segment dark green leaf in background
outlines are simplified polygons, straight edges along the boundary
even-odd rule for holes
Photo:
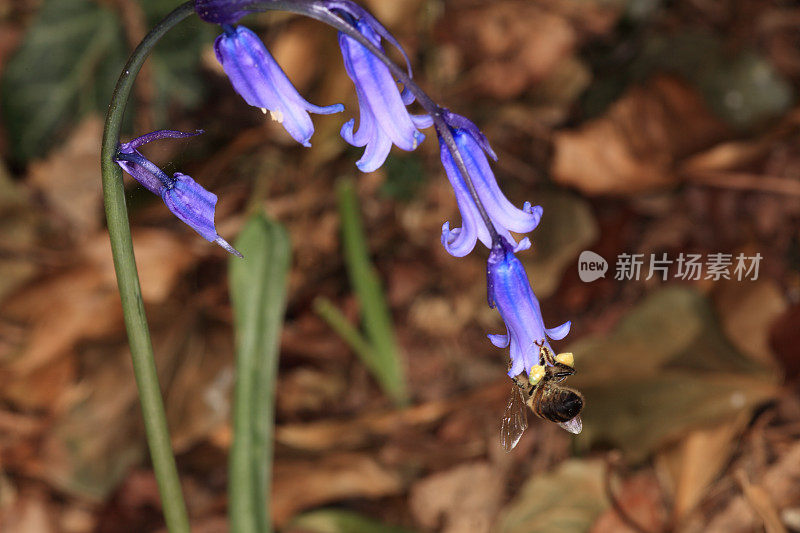
[[[88,0],[46,0],[5,69],[0,87],[0,104],[14,159],[22,162],[35,157],[43,157],[48,149],[58,144],[76,122],[88,112],[105,112],[115,83],[131,50],[117,12],[102,3]],[[198,105],[202,99],[203,87],[199,74],[202,47],[210,44],[214,34],[214,27],[192,18],[165,36],[155,49],[151,58],[155,91],[152,110],[157,127],[165,127],[168,123],[167,113],[174,104],[185,109]],[[141,4],[149,29],[178,3],[145,0]],[[128,118],[136,112],[132,101],[128,107]]]
[[[59,141],[58,135],[65,133],[78,117],[97,108],[97,103],[103,94],[107,105],[116,77],[109,75],[108,69],[101,67],[111,64],[116,65],[117,75],[122,67],[126,56],[121,29],[113,12],[89,0],[50,0],[44,2],[36,20],[28,30],[20,47],[5,69],[0,90],[3,116],[14,156],[20,160],[43,155],[45,151]]]

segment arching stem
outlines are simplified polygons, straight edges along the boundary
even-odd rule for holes
[[[125,108],[137,74],[152,48],[165,33],[194,12],[193,2],[189,1],[176,8],[148,33],[129,58],[116,84],[106,117],[102,146],[101,162],[104,202],[111,247],[131,353],[150,455],[158,485],[166,524],[170,533],[189,533],[190,527],[171,444],[141,292],[132,243],[121,170],[114,160],[119,144],[120,131]]]

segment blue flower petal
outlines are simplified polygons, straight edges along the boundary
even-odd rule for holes
[[[550,349],[548,335],[556,341],[565,337],[569,330],[570,322],[546,331],[539,304],[534,294],[523,266],[514,254],[513,247],[508,241],[504,241],[493,247],[490,253],[487,265],[487,274],[489,290],[489,301],[491,306],[496,306],[507,327],[512,365],[509,375],[513,377],[523,371],[527,373],[531,367],[539,363],[540,345]]]
[[[510,232],[527,233],[535,229],[541,219],[542,211],[541,206],[533,206],[527,201],[521,210],[512,205],[499,188],[480,142],[473,133],[466,129],[453,129],[452,133],[458,150],[468,171],[479,198],[499,235],[509,241],[516,244]],[[464,181],[446,144],[440,137],[440,153],[442,162],[449,180],[454,190],[462,219],[462,227],[475,226],[460,234],[458,243],[454,240],[445,245],[449,253],[458,257],[468,254],[479,240],[489,249],[492,245],[491,236]],[[521,242],[522,249],[527,245]]]
[[[374,171],[383,164],[393,144],[408,152],[416,149],[425,137],[418,129],[429,127],[434,123],[431,117],[410,115],[405,106],[413,101],[413,95],[405,89],[401,95],[397,83],[386,65],[359,43],[340,31],[339,40],[346,72],[354,83],[358,97],[360,114],[358,130],[354,131],[354,125],[349,122],[342,129],[342,136],[346,142],[359,147],[366,146],[365,153],[356,165],[364,172]],[[351,22],[358,31],[377,46],[381,47],[381,34],[368,19],[356,18]],[[344,2],[334,2],[336,9],[343,9]],[[350,15],[360,11],[344,10]]]
[[[189,176],[178,172],[174,174],[174,182],[172,188],[165,188],[161,194],[163,201],[173,214],[196,231],[204,238],[211,242],[215,241],[218,235],[215,229],[214,218],[217,196],[206,190],[198,184]]]
[[[165,204],[175,216],[191,227],[207,240],[216,243],[230,253],[242,257],[240,253],[216,233],[214,218],[217,196],[196,183],[191,177],[181,173],[175,173],[173,177],[169,177],[159,168],[140,153],[137,148],[157,139],[185,137],[200,133],[184,133],[171,130],[160,130],[142,136],[120,145],[115,160],[122,168],[152,192],[161,196]]]
[[[225,32],[215,40],[215,53],[235,89],[249,105],[270,111],[272,118],[280,122],[292,138],[305,146],[310,146],[310,139],[314,132],[314,126],[309,113],[330,114],[342,111],[344,107],[340,104],[319,107],[306,101],[298,92],[257,35],[242,25],[235,28],[227,26]]]
[[[560,340],[567,336],[570,330],[571,326],[571,320],[556,327],[547,329],[545,331],[546,335],[551,339],[556,340]]]

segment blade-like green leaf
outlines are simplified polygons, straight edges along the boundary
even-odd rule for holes
[[[339,209],[341,218],[344,254],[350,281],[361,306],[361,315],[366,336],[372,347],[373,359],[361,359],[374,375],[387,394],[398,404],[406,404],[408,399],[405,377],[400,352],[396,340],[391,316],[379,278],[370,260],[363,227],[359,212],[358,200],[351,181],[345,180],[338,184]]]
[[[232,532],[265,532],[270,531],[269,499],[274,421],[274,400],[280,331],[283,320],[291,249],[288,236],[283,227],[258,214],[248,221],[235,243],[235,247],[243,253],[244,260],[232,257],[230,261],[230,283],[236,330],[236,376],[233,413],[233,441],[230,461],[229,512]]]
[[[353,512],[335,509],[322,509],[303,514],[292,521],[287,531],[301,531],[305,533],[412,533],[410,530],[396,526],[391,526]]]
[[[319,297],[315,299],[313,306],[314,310],[342,339],[363,361],[370,361],[368,366],[372,367],[376,364],[373,349],[370,344],[356,327],[348,321],[347,317],[329,300],[323,297]]]

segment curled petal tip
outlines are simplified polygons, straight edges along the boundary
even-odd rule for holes
[[[529,249],[531,246],[531,242],[529,238],[525,237],[514,247],[513,252],[515,253]]]
[[[348,144],[355,145],[354,137],[355,119],[350,119],[342,125],[340,131],[340,135]]]
[[[566,337],[570,330],[571,326],[571,320],[553,328],[546,329],[545,332],[548,337],[554,340],[560,340]]]
[[[510,336],[506,334],[488,334],[487,336],[493,345],[498,348],[505,348],[509,345],[510,341]]]
[[[360,147],[366,147],[362,159],[365,166],[358,165],[363,172],[374,171],[384,163],[393,144],[406,151],[415,150],[424,139],[424,135],[418,131],[417,119],[405,108],[413,99],[413,95],[405,88],[401,91],[393,74],[369,49],[348,35],[340,32],[339,41],[346,72],[355,85],[359,104],[358,132],[351,126],[342,130],[342,137],[350,144]],[[352,16],[351,26],[376,47],[381,48],[381,37],[389,38],[379,31],[380,26],[361,8],[350,2],[329,0],[327,4],[328,8],[341,11]]]
[[[467,255],[474,247],[474,242],[469,243],[457,242],[462,234],[464,228],[456,228],[451,230],[449,222],[445,222],[442,227],[441,242],[446,251],[451,255],[455,257],[462,257]]]
[[[534,215],[539,220],[543,214],[543,208],[539,205],[532,206],[532,204],[528,201],[526,201],[523,206],[523,211],[528,214]]]
[[[218,236],[214,241],[217,244],[228,252],[242,259],[244,259],[243,255],[231,245],[223,238]]]

